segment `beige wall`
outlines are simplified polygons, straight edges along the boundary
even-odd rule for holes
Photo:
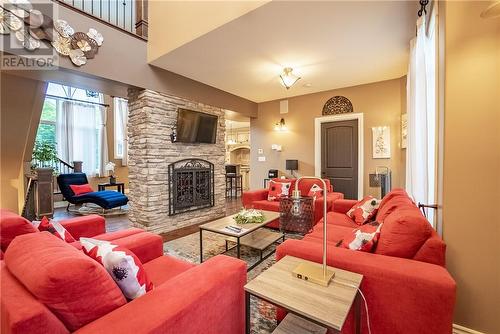
[[[39,122],[43,100],[46,88],[46,83],[26,79],[1,72],[1,106],[0,155],[0,181],[1,185],[0,198],[0,207],[10,209],[17,212],[22,209],[24,194],[23,160],[27,157],[31,157],[36,130]]]
[[[479,16],[482,10],[488,6],[488,2],[445,2],[445,97],[443,215],[443,236],[447,246],[447,267],[457,282],[457,301],[455,313],[455,323],[486,333],[500,333],[500,220],[498,212],[498,205],[500,198],[500,18],[483,20]]]
[[[258,117],[251,120],[251,189],[262,188],[264,179],[269,169],[278,169],[285,173],[285,159],[299,159],[299,175],[314,175],[314,118],[322,116],[322,109],[326,101],[333,96],[341,95],[351,99],[355,113],[364,113],[364,194],[372,194],[379,197],[378,188],[369,188],[368,183],[368,174],[374,172],[376,166],[388,166],[392,171],[393,188],[404,186],[404,160],[405,151],[400,148],[400,117],[406,96],[405,85],[406,77],[403,78],[294,97],[289,99],[289,114],[279,115],[279,100],[262,103],[258,104]],[[391,159],[372,159],[372,127],[390,125],[391,137]],[[273,130],[274,124],[283,116],[289,131],[282,133]],[[263,148],[266,162],[258,162],[258,148]],[[282,153],[271,150],[271,144],[283,145]]]

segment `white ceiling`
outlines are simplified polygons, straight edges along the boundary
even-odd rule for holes
[[[322,1],[318,2],[304,1],[289,2],[273,1],[214,30],[156,59],[152,64],[256,102],[260,102],[332,89],[397,78],[406,74],[410,38],[414,36],[417,7],[417,1]],[[279,75],[285,66],[291,66],[302,78],[288,91],[279,83]]]

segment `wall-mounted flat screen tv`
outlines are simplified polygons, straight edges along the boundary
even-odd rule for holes
[[[214,144],[216,141],[218,120],[218,116],[181,108],[179,108],[178,111],[177,127],[176,132],[176,142],[193,143],[210,143]]]

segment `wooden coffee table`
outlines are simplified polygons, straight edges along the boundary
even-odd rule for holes
[[[249,224],[237,225],[233,218],[235,215],[228,216],[199,226],[200,232],[200,263],[203,263],[203,231],[207,231],[227,236],[226,243],[226,249],[224,253],[234,248],[237,248],[237,258],[241,258],[241,245],[256,249],[260,251],[260,257],[259,261],[248,268],[250,270],[274,253],[274,250],[264,256],[264,250],[279,240],[284,240],[284,234],[272,231],[264,227],[273,220],[278,219],[280,214],[277,212],[267,211],[261,210],[265,217],[264,222],[256,224]],[[243,228],[242,232],[238,233],[227,229],[226,226],[237,226]],[[228,241],[236,242],[236,245],[232,247],[228,247]]]
[[[356,334],[360,329],[360,299],[358,295],[358,289],[361,283],[363,276],[359,274],[335,268],[327,267],[335,272],[335,276],[328,287],[326,287],[296,278],[292,274],[293,269],[301,262],[309,262],[321,267],[319,264],[291,256],[286,256],[245,285],[246,301],[246,333],[250,333],[250,299],[252,295],[285,309],[289,312],[321,326],[341,332],[350,308],[354,305]],[[290,321],[287,325],[288,332],[296,332],[290,329],[294,324]]]

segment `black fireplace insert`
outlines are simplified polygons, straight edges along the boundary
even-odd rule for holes
[[[214,165],[208,161],[200,159],[185,159],[173,163],[168,166],[169,185],[169,215],[175,215],[180,213],[192,211],[215,206],[214,189]]]

